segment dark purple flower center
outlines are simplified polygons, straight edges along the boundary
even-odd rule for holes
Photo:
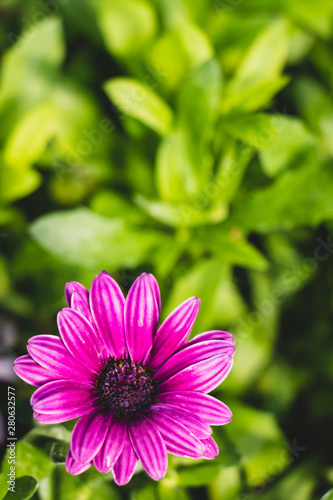
[[[100,407],[115,414],[118,418],[133,419],[139,411],[149,407],[154,397],[154,386],[151,375],[147,369],[141,365],[130,360],[122,358],[120,360],[110,357],[102,372],[97,377],[95,383],[96,393]]]

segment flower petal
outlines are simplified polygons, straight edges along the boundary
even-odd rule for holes
[[[85,287],[81,284],[80,283],[75,281],[72,281],[65,284],[65,297],[69,308],[70,306],[71,308],[71,301],[72,295],[75,290],[79,293],[83,300],[85,300],[88,305],[89,301],[89,293]]]
[[[93,459],[100,449],[103,444],[106,435],[110,425],[110,416],[99,410],[97,410],[81,417],[75,425],[71,437],[71,447],[73,458],[77,461],[83,464],[93,460]]]
[[[103,444],[101,448],[97,454],[94,459],[94,464],[96,468],[99,472],[106,473],[110,472],[122,451],[124,445],[124,441],[127,435],[126,426],[125,422],[116,418],[112,418],[112,415],[109,415],[110,421],[110,425]]]
[[[130,423],[128,429],[129,435],[135,452],[137,456],[141,461],[143,467],[150,476],[155,480],[160,480],[165,476],[168,464],[167,453],[165,444],[156,426],[145,417],[141,415],[140,419]]]
[[[221,340],[231,343],[234,347],[235,343],[235,340],[233,336],[229,332],[218,330],[213,330],[205,332],[204,332],[195,336],[194,338],[187,343],[187,345],[192,345],[197,343],[200,342],[212,340]]]
[[[57,380],[48,383],[37,389],[33,394],[30,401],[34,411],[61,417],[63,416],[63,422],[82,415],[93,409],[95,399],[90,387],[81,385],[68,380]]]
[[[71,451],[70,447],[66,458],[65,466],[66,470],[66,471],[72,475],[78,475],[84,472],[88,469],[89,469],[91,465],[91,461],[84,464],[77,462],[74,458]]]
[[[213,341],[200,342],[193,345],[188,344],[182,348],[168,359],[157,371],[152,378],[161,382],[166,380],[182,370],[192,365],[201,361],[206,360],[214,356],[226,354],[233,355],[236,349],[228,342],[224,341],[212,340]]]
[[[58,377],[53,373],[41,366],[32,359],[30,355],[23,355],[15,360],[13,368],[14,372],[23,380],[28,383],[36,387],[40,387],[40,386],[53,380]]]
[[[208,424],[194,413],[189,412],[183,408],[163,403],[157,403],[150,406],[151,410],[160,411],[183,425],[187,428],[189,432],[195,436],[200,439],[204,439],[210,437],[212,434],[212,430]]]
[[[39,364],[56,375],[53,378],[68,378],[72,379],[74,378],[80,381],[89,383],[92,377],[92,372],[76,361],[66,348],[59,337],[52,335],[38,335],[29,339],[27,349],[31,357]]]
[[[210,425],[224,425],[231,421],[232,413],[228,407],[223,403],[210,395],[192,391],[179,391],[175,392],[168,392],[158,395],[158,401],[164,403],[181,407],[196,414],[203,419]]]
[[[202,458],[204,451],[204,446],[201,441],[191,434],[186,427],[161,411],[155,411],[151,406],[146,413],[149,419],[151,419],[156,425],[166,445],[166,450],[170,453],[181,456],[185,456],[191,458]]]
[[[149,273],[145,275],[148,279],[152,288],[155,299],[156,305],[156,313],[157,311],[156,323],[158,323],[160,317],[161,305],[161,299],[159,286],[156,279],[152,274]]]
[[[147,275],[143,274],[134,281],[129,291],[125,304],[125,333],[128,350],[132,361],[140,363],[144,362],[151,348],[153,341],[153,337],[157,324],[157,320],[158,312],[154,293]]]
[[[201,441],[205,448],[205,451],[203,457],[204,458],[211,460],[215,458],[219,453],[219,449],[216,443],[212,437],[209,437],[209,438],[202,440]]]
[[[157,367],[185,342],[190,334],[198,313],[200,305],[200,300],[194,297],[191,297],[181,304],[167,317],[159,328],[154,339],[154,344],[149,359],[148,364],[152,369]]]
[[[125,300],[124,296],[119,286],[111,276],[103,272],[101,275],[95,277],[91,287],[90,296],[90,306],[95,323],[102,338],[109,354],[118,358],[123,356],[126,357],[127,353],[124,330],[124,320],[123,320]]]
[[[138,459],[135,453],[127,432],[124,439],[124,444],[123,449],[112,469],[113,476],[114,478],[114,482],[119,486],[127,484],[133,476]]]
[[[88,367],[97,373],[102,369],[104,365],[103,360],[107,358],[107,352],[104,345],[102,343],[97,332],[89,322],[79,313],[69,308],[64,308],[58,315],[57,319],[59,331],[64,344],[75,359],[83,365]]]
[[[232,368],[233,358],[228,355],[218,355],[194,364],[180,371],[164,382],[159,387],[159,392],[163,392],[185,390],[189,390],[208,393],[217,387],[226,377]]]
[[[36,421],[41,424],[56,424],[66,422],[82,416],[85,412],[81,409],[77,409],[73,410],[57,410],[54,414],[44,413],[40,413],[34,410],[33,416]],[[91,411],[91,408],[87,408],[87,412]]]
[[[89,304],[86,299],[87,298],[82,298],[82,297],[75,289],[71,297],[71,306],[70,304],[71,309],[75,310],[85,317],[88,321],[92,323],[92,316],[90,311]]]

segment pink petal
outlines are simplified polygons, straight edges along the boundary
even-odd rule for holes
[[[205,449],[203,457],[204,458],[211,460],[215,458],[219,453],[219,449],[216,443],[212,437],[208,438],[200,441],[204,445]]]
[[[29,339],[27,349],[31,357],[39,364],[56,375],[52,378],[67,378],[76,379],[80,381],[89,383],[93,376],[92,372],[77,361],[66,348],[59,337],[52,335],[38,335]]]
[[[151,419],[156,425],[165,443],[168,452],[176,455],[189,457],[190,458],[202,458],[204,451],[204,447],[199,439],[192,435],[186,427],[172,418],[168,415],[159,411],[155,411],[151,406],[146,413],[149,419]]]
[[[152,288],[153,293],[155,298],[157,316],[156,317],[156,323],[160,322],[159,321],[161,308],[161,298],[160,293],[159,286],[155,277],[151,274],[150,273],[146,274],[144,273],[148,279]]]
[[[216,340],[225,341],[230,343],[234,346],[235,345],[235,341],[233,337],[229,332],[218,330],[211,330],[213,331],[208,331],[197,335],[191,340],[186,344],[189,345],[193,345],[199,342],[202,342],[212,340]]]
[[[166,447],[162,438],[157,428],[153,423],[143,416],[138,420],[130,423],[128,430],[131,441],[135,452],[137,456],[141,461],[143,467],[150,476],[155,480],[161,480],[166,474],[168,462]]]
[[[110,425],[103,444],[101,448],[97,454],[94,459],[94,464],[96,468],[99,472],[106,473],[110,472],[122,451],[127,434],[126,425],[124,421],[113,418],[109,414],[110,421]]]
[[[203,419],[210,425],[224,425],[231,421],[232,413],[228,407],[223,403],[210,395],[192,391],[184,391],[168,392],[158,395],[158,401],[186,409],[187,410],[196,414]]]
[[[78,462],[74,459],[70,447],[65,462],[66,471],[72,475],[78,475],[84,472],[91,467],[91,462],[86,462],[88,463],[84,464]]]
[[[90,311],[89,304],[86,299],[87,298],[82,298],[82,297],[75,289],[74,291],[71,298],[71,306],[70,304],[71,309],[75,310],[83,316],[91,323],[92,323],[92,316]]]
[[[159,393],[163,392],[185,390],[189,390],[208,393],[217,387],[226,377],[232,368],[233,358],[228,355],[218,355],[208,359],[194,364],[180,371],[164,382],[159,387]]]
[[[114,480],[115,483],[120,486],[127,484],[133,476],[138,459],[135,453],[132,444],[126,432],[124,440],[124,444],[123,449],[118,459],[114,465],[112,469]]]
[[[183,408],[163,403],[155,403],[150,406],[150,410],[151,409],[155,411],[160,411],[185,426],[188,430],[191,433],[195,436],[200,439],[204,439],[212,435],[212,430],[208,424],[194,413],[189,412]]]
[[[154,292],[151,286],[150,281],[144,273],[136,279],[129,291],[125,304],[125,332],[128,350],[132,361],[140,363],[144,362],[151,348],[157,324],[157,320],[158,312]]]
[[[94,279],[91,287],[90,296],[90,306],[95,323],[102,338],[109,354],[117,358],[126,357],[127,353],[124,330],[123,320],[125,300],[124,296],[119,286],[111,276],[105,273],[103,273]]]
[[[38,413],[49,414],[62,419],[61,421],[65,421],[82,415],[93,409],[95,400],[91,387],[81,385],[69,380],[56,380],[43,385],[35,391],[30,400],[34,410]]]
[[[76,290],[80,295],[86,302],[88,305],[89,301],[89,293],[85,287],[81,284],[75,281],[72,281],[65,284],[65,297],[69,308],[70,306],[71,308],[71,299],[74,291]]]
[[[152,378],[161,382],[166,380],[185,368],[218,355],[228,354],[232,356],[236,349],[228,342],[224,341],[213,340],[213,341],[200,342],[193,345],[189,343],[169,358],[157,371]]]
[[[71,447],[73,458],[77,461],[83,464],[91,462],[102,446],[106,435],[110,425],[110,416],[99,410],[97,410],[81,417],[75,425],[71,437]]]
[[[97,332],[88,321],[87,319],[77,312],[69,308],[64,308],[58,315],[57,319],[59,331],[64,344],[73,357],[83,365],[88,367],[93,371],[98,373],[103,369],[104,365],[103,360],[108,358],[106,348],[102,343]]]
[[[152,369],[157,367],[177,350],[179,346],[185,342],[190,334],[198,313],[200,305],[200,300],[194,297],[191,297],[181,304],[167,317],[159,328],[154,339],[154,344],[149,359],[148,364]]]
[[[33,412],[33,416],[36,421],[41,424],[57,424],[72,420],[76,418],[81,417],[85,412],[81,409],[76,409],[74,410],[70,410],[58,411],[54,414],[44,413],[40,413],[36,411]],[[87,412],[93,411],[92,408],[86,408]]]
[[[39,387],[46,383],[58,378],[56,375],[38,364],[28,355],[23,355],[15,360],[13,368],[14,372],[23,380],[28,383],[36,387]]]

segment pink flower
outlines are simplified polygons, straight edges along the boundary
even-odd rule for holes
[[[124,485],[132,478],[138,458],[148,474],[155,480],[163,478],[167,469],[167,453],[194,458],[214,459],[219,450],[212,436],[211,425],[224,425],[230,421],[232,414],[227,406],[208,394],[222,382],[231,370],[235,350],[232,334],[222,331],[209,331],[196,336],[192,341],[187,341],[198,313],[200,301],[194,297],[188,299],[175,309],[158,328],[160,309],[160,294],[157,282],[153,275],[144,273],[135,280],[125,300],[121,289],[108,273],[103,272],[93,280],[90,292],[77,282],[66,283],[65,293],[68,304],[58,315],[60,337],[51,335],[38,335],[31,338],[27,347],[28,353],[15,361],[14,370],[22,379],[38,388],[31,397],[35,420],[47,424],[59,423],[80,417],[73,430],[66,465],[67,472],[78,475],[94,464],[98,471],[105,473],[112,471],[116,484]]]

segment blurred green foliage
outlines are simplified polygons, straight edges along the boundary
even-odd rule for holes
[[[33,424],[29,400],[32,388],[18,382],[18,401],[17,488],[20,499],[53,500],[126,499],[133,500],[206,499],[217,500],[333,499],[332,435],[333,351],[332,341],[333,119],[333,5],[331,1],[245,0],[4,0],[0,7],[0,50],[2,55],[0,86],[0,316],[14,322],[21,332],[14,353],[23,355],[28,337],[39,332],[56,333],[55,314],[64,305],[63,288],[66,281],[77,280],[89,287],[93,276],[106,268],[126,291],[142,270],[154,272],[162,287],[163,317],[188,296],[197,295],[203,304],[192,335],[210,329],[228,329],[236,335],[237,350],[233,372],[214,394],[229,404],[234,414],[232,424],[214,431],[221,453],[213,463],[170,456],[167,478],[156,484],[139,469],[129,486],[119,489],[105,476],[92,469],[75,478],[66,473],[63,464],[69,440],[69,426],[41,426]],[[0,492],[5,496],[8,465],[5,457],[0,478]]]

